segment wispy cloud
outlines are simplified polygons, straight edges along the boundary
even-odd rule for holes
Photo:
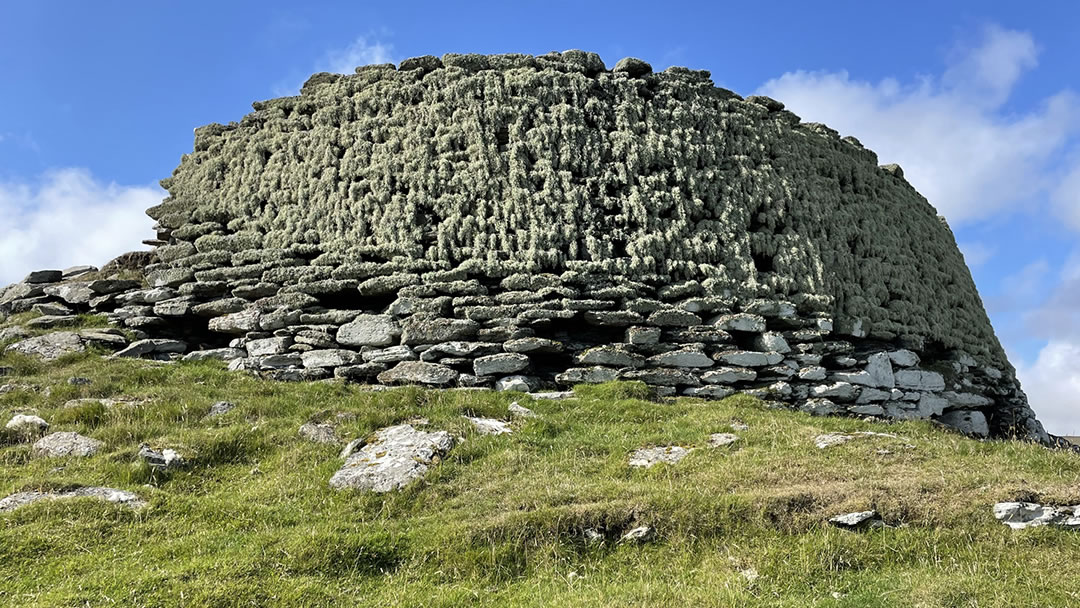
[[[329,49],[319,59],[312,63],[311,68],[300,77],[296,73],[273,86],[273,93],[278,96],[288,96],[297,94],[305,80],[313,73],[325,72],[347,74],[353,74],[356,67],[365,65],[395,62],[392,44],[380,40],[369,35],[358,37],[345,47]]]
[[[345,48],[328,51],[321,64],[322,68],[318,70],[335,73],[352,74],[356,67],[364,65],[390,63],[394,61],[392,45],[368,37],[360,36]]]
[[[126,186],[101,182],[85,169],[69,168],[47,172],[38,179],[27,181],[0,181],[0,286],[21,279],[30,269],[61,268],[79,264],[99,265],[124,252],[143,248],[140,240],[152,237],[152,221],[144,214],[147,208],[160,202],[165,193],[157,186]]]
[[[1039,212],[1037,201],[1064,186],[1059,160],[1064,152],[1076,146],[1080,128],[1080,98],[1071,91],[1061,91],[1042,100],[1033,111],[1014,114],[1003,109],[1025,72],[1037,66],[1038,49],[1030,34],[989,25],[981,31],[977,44],[958,48],[941,76],[924,76],[905,83],[891,77],[875,83],[857,80],[845,72],[791,72],[768,82],[759,91],[780,100],[806,120],[823,122],[843,133],[853,134],[878,154],[882,163],[899,162],[907,178],[951,223],[979,220],[1010,211]],[[1070,200],[1076,188],[1060,190],[1060,197]],[[1080,162],[1072,176],[1080,182]],[[1080,212],[1072,212],[1080,230]]]

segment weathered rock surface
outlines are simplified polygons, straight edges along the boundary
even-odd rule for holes
[[[477,417],[466,417],[477,432],[483,435],[494,435],[511,434],[513,431],[508,422],[496,419]]]
[[[184,457],[174,449],[166,448],[160,450],[152,448],[150,445],[144,443],[139,447],[138,457],[144,461],[151,467],[155,469],[164,470],[178,469],[184,467],[187,463]]]
[[[341,443],[333,426],[329,424],[317,423],[310,422],[302,425],[299,429],[299,435],[305,439],[316,443],[331,444]]]
[[[101,450],[105,446],[104,442],[91,438],[86,437],[74,432],[57,432],[45,436],[32,445],[32,454],[39,457],[89,457]]]
[[[406,361],[399,363],[391,369],[378,374],[378,381],[385,384],[418,384],[442,386],[448,385],[458,378],[459,373],[448,367],[439,364],[414,361]]]
[[[629,464],[632,467],[643,468],[649,468],[658,464],[668,464],[672,465],[676,464],[684,458],[690,453],[691,449],[678,446],[666,446],[662,447],[641,448],[636,450],[630,455]]]
[[[861,530],[871,528],[882,527],[884,524],[877,512],[873,510],[857,512],[844,514],[832,517],[828,520],[830,524],[843,529],[854,530]]]
[[[29,436],[44,433],[49,428],[49,424],[42,418],[34,415],[16,414],[5,424],[5,428],[24,436]]]
[[[403,488],[421,477],[453,448],[453,441],[450,435],[444,431],[432,432],[419,431],[408,424],[378,430],[374,441],[366,445],[348,457],[341,469],[332,476],[329,483],[333,487],[339,489],[349,488],[383,493]]]
[[[46,361],[54,360],[68,354],[86,351],[86,346],[83,340],[76,332],[54,332],[17,342],[7,347],[7,352],[16,352],[39,358]]]
[[[1021,529],[1049,525],[1057,526],[1071,529],[1080,529],[1080,505],[1055,507],[1026,502],[1002,502],[994,505],[993,510],[995,518],[1014,529]]]
[[[84,487],[61,492],[23,492],[11,495],[0,500],[0,512],[11,511],[20,507],[46,500],[59,500],[79,498],[94,498],[133,509],[139,509],[145,507],[147,503],[134,493],[107,487]]]

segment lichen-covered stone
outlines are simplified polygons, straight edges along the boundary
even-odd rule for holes
[[[341,326],[337,331],[336,339],[339,344],[350,346],[387,346],[393,344],[401,333],[399,326],[389,315],[359,315],[351,322]]]

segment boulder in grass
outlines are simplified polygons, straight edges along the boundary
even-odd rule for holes
[[[349,456],[340,470],[330,478],[330,486],[337,489],[354,489],[384,493],[403,488],[420,478],[453,448],[453,438],[446,431],[430,432],[421,431],[408,424],[380,429],[376,434],[376,438]]]

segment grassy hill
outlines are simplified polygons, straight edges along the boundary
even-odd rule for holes
[[[1061,504],[1080,504],[1080,456],[1013,442],[979,442],[918,422],[883,424],[769,409],[756,399],[651,401],[643,385],[630,383],[578,387],[570,400],[537,402],[521,394],[403,389],[376,391],[334,383],[290,384],[257,380],[211,363],[161,364],[128,360],[107,360],[89,352],[47,364],[8,354],[0,362],[14,370],[0,382],[25,386],[0,395],[0,423],[17,413],[37,412],[56,431],[74,431],[106,442],[102,452],[85,459],[38,458],[10,431],[0,441],[0,498],[15,492],[92,485],[130,490],[150,503],[140,511],[89,499],[41,502],[0,514],[0,606],[739,606],[1080,606],[1080,536],[1061,529],[1012,530],[993,519],[991,505],[1000,500],[1034,499]],[[420,417],[462,439],[418,484],[384,495],[333,490],[327,480],[342,464],[339,445],[313,443],[297,434],[300,425],[311,420],[331,422],[342,441]],[[479,436],[463,414],[507,418],[507,405],[515,399],[539,416],[515,422],[513,435]],[[633,449],[655,445],[697,447],[680,463],[636,470],[627,465]],[[157,472],[137,456],[143,442],[184,453],[190,464],[180,471]],[[862,532],[841,530],[826,523],[832,515],[876,508],[888,527]],[[862,430],[894,434],[898,437],[867,436],[822,450],[813,443],[817,434]],[[732,432],[731,424],[746,426],[733,446],[707,448],[710,433]],[[640,525],[653,529],[646,542],[619,541],[621,534]],[[206,417],[212,404],[225,399],[237,406],[222,416]],[[73,399],[130,398],[109,403]],[[71,377],[88,377],[90,384],[70,384]]]

